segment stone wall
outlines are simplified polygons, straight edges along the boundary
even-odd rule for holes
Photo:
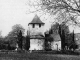
[[[40,26],[36,24],[34,29],[31,24],[30,26],[29,24],[29,29],[28,29],[30,33],[30,35],[38,35],[38,33],[42,33],[40,34],[44,35],[44,26],[38,27]]]
[[[44,50],[44,39],[30,39],[30,49],[28,50]]]
[[[54,50],[61,50],[61,41],[53,41],[51,44],[51,49]]]

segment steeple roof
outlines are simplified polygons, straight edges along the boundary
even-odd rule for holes
[[[36,14],[33,19],[29,24],[44,24]]]

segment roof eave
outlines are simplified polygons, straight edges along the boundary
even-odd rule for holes
[[[44,23],[28,23],[31,24],[46,24]]]

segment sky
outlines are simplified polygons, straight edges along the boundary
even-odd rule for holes
[[[25,28],[27,28],[27,25],[31,19],[34,15],[32,14],[26,14],[26,10],[27,10],[26,4],[27,0],[0,0],[0,31],[2,31],[2,35],[5,36],[11,31],[11,27],[16,24],[20,24]]]
[[[27,13],[27,9],[30,7],[27,8],[26,4],[28,0],[0,0],[0,31],[2,32],[2,36],[6,36],[11,30],[13,25],[17,24],[21,24],[25,29],[25,35],[28,27],[28,24],[33,18],[35,14],[34,13],[28,14]],[[45,27],[46,25],[45,29],[47,29],[50,27],[49,23],[50,25],[49,21],[49,20],[50,19],[46,18],[48,20],[43,20],[45,19],[41,18],[43,22],[47,23],[46,24]],[[48,17],[47,15],[46,17]],[[78,30],[79,30],[79,29],[78,28]]]
[[[27,4],[26,6],[27,0],[0,0],[0,30],[2,34],[2,36],[6,36],[11,30],[13,25],[17,24],[21,24],[27,31],[28,25],[28,24],[33,18],[35,14],[31,13],[32,14],[27,14]],[[25,30],[25,32],[26,32],[26,31]]]

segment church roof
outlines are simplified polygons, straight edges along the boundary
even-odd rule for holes
[[[36,14],[33,19],[29,24],[44,24]]]
[[[31,34],[30,39],[44,39],[44,36],[38,35],[32,35]]]
[[[51,38],[52,37],[54,41],[61,41],[61,39],[59,35],[60,34],[51,34]]]

